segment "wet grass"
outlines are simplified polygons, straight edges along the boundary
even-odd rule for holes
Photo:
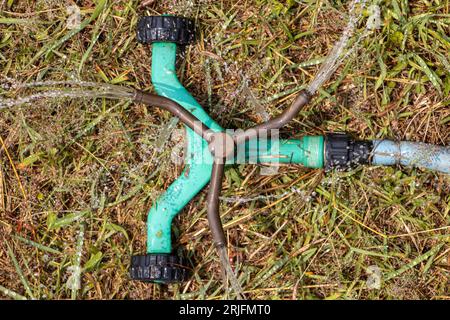
[[[224,295],[217,258],[207,228],[204,191],[195,198],[175,221],[174,230],[178,251],[186,256],[194,275],[188,283],[168,287],[129,281],[127,273],[130,255],[145,252],[145,218],[150,205],[180,173],[182,165],[171,162],[174,140],[160,140],[174,125],[168,113],[122,102],[65,99],[60,101],[40,101],[28,106],[0,111],[0,294],[1,298],[156,299],[200,298],[221,299]],[[450,299],[450,178],[442,174],[408,168],[360,168],[348,173],[330,173],[293,166],[282,166],[277,174],[263,177],[258,166],[238,166],[227,170],[221,208],[230,244],[231,264],[239,270],[240,281],[248,297],[258,299]],[[286,107],[296,93],[310,81],[346,23],[345,1],[194,1],[147,1],[147,8],[139,8],[139,1],[80,1],[81,26],[68,30],[66,6],[60,1],[15,1],[0,1],[0,75],[21,82],[78,79],[150,89],[150,48],[136,43],[135,28],[139,15],[170,13],[195,17],[200,28],[200,41],[187,49],[179,64],[181,81],[222,126],[243,128],[259,122]],[[445,0],[379,1],[383,26],[361,42],[361,48],[346,62],[313,101],[283,133],[286,138],[344,130],[366,139],[385,138],[403,139],[450,145],[450,75],[449,2]],[[8,96],[29,92],[21,88]],[[77,273],[81,274],[78,288]]]

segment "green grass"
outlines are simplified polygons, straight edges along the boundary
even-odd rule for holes
[[[179,252],[185,255],[195,274],[188,283],[167,287],[130,281],[127,272],[130,255],[145,252],[145,212],[181,171],[182,166],[170,163],[174,140],[162,144],[159,137],[171,123],[170,114],[123,102],[66,99],[59,101],[41,101],[21,108],[0,110],[0,298],[154,299],[220,299],[224,297],[218,261],[207,228],[204,191],[176,218],[174,230]],[[347,173],[325,173],[294,166],[283,166],[277,175],[261,176],[256,165],[240,165],[227,170],[223,196],[251,199],[243,203],[223,200],[222,205],[233,265],[239,269],[240,280],[248,298],[259,299],[450,299],[450,177],[420,169],[363,167]],[[0,82],[5,76],[21,81],[80,79],[150,89],[150,48],[135,41],[135,28],[139,15],[170,13],[195,17],[200,28],[199,40],[180,60],[180,77],[183,83],[222,126],[244,128],[260,122],[265,116],[278,114],[311,79],[345,26],[345,1],[286,1],[264,0],[240,1],[197,1],[193,8],[188,1],[155,1],[146,8],[138,8],[140,1],[83,1],[81,28],[67,31],[65,6],[59,1],[0,1]],[[345,63],[312,102],[282,134],[287,137],[346,130],[363,139],[388,138],[421,141],[443,145],[450,145],[450,73],[449,2],[445,0],[380,1],[383,27],[362,41],[360,50]],[[379,289],[368,288],[369,268],[378,268],[383,278]],[[82,271],[80,288],[66,286],[78,263]],[[13,94],[18,96],[28,91],[22,89]]]

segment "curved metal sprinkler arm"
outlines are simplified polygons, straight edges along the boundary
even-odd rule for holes
[[[227,243],[221,220],[220,215],[220,203],[219,199],[221,192],[224,173],[225,159],[214,158],[214,161],[211,175],[210,186],[208,191],[207,200],[207,216],[209,225],[214,242],[216,247],[225,247]]]
[[[285,110],[278,116],[271,119],[266,122],[248,129],[240,134],[236,134],[234,138],[237,144],[239,144],[252,139],[258,137],[261,133],[270,134],[270,130],[274,129],[278,129],[289,123],[289,122],[295,118],[295,117],[304,106],[310,102],[312,95],[307,91],[303,89],[297,96],[293,103]]]
[[[148,106],[154,106],[159,107],[172,113],[176,117],[177,117],[186,125],[203,138],[209,143],[212,137],[213,133],[208,126],[207,126],[191,113],[189,112],[176,102],[168,98],[149,93],[145,93],[136,89],[135,95],[132,100],[137,103],[142,103]]]

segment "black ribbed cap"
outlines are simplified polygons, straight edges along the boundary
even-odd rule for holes
[[[182,266],[182,259],[176,255],[164,254],[148,254],[144,255],[137,255],[132,257],[130,268],[130,275],[131,279],[147,282],[168,283],[181,282],[185,280],[187,276],[187,269]]]
[[[195,25],[193,20],[187,18],[174,16],[146,16],[140,18],[137,28],[137,40],[141,43],[149,44],[155,42],[173,42],[182,45],[192,44],[195,40]]]
[[[360,164],[368,164],[370,160],[370,157],[373,147],[372,141],[354,141],[348,134],[342,133],[330,133],[325,136],[325,169],[328,171],[334,169],[341,171],[349,170]]]

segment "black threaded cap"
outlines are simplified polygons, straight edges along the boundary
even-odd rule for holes
[[[137,40],[141,43],[147,44],[155,42],[173,42],[182,45],[192,44],[195,40],[195,25],[193,20],[187,18],[174,16],[146,16],[140,18],[137,28]]]
[[[341,171],[349,170],[360,164],[368,164],[373,147],[373,143],[370,141],[354,141],[348,134],[342,133],[330,133],[325,136],[325,169],[328,171],[334,169]]]
[[[182,259],[176,255],[164,254],[148,254],[144,255],[140,255],[132,256],[130,268],[130,275],[131,279],[147,282],[168,283],[181,282],[185,280],[187,276],[187,269],[182,266]]]

